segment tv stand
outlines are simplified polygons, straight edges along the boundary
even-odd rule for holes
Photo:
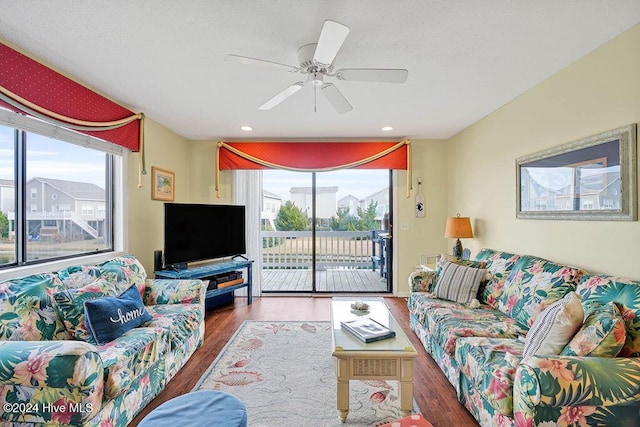
[[[247,287],[247,303],[252,305],[252,267],[253,261],[247,259],[241,260],[235,258],[229,261],[218,262],[211,264],[203,265],[191,268],[163,270],[155,271],[155,278],[162,279],[179,279],[177,280],[197,279],[206,280],[211,277],[236,270],[246,269],[247,273],[246,278],[242,282],[219,288],[206,291],[206,296],[205,298],[207,303],[214,302],[215,298],[227,294],[229,294],[238,289]]]

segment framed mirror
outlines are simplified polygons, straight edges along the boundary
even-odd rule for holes
[[[519,158],[516,161],[517,200],[517,218],[540,219],[615,220],[637,221],[636,125],[633,124]]]

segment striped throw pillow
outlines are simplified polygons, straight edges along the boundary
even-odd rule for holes
[[[523,353],[523,359],[535,355],[555,355],[559,354],[569,342],[582,325],[584,313],[579,296],[574,292],[570,292],[563,298],[549,305],[538,317],[534,322],[526,337]]]
[[[447,261],[443,264],[434,293],[437,298],[445,299],[457,302],[463,304],[470,304],[476,298],[481,281],[485,278],[486,269],[469,267],[459,265]]]

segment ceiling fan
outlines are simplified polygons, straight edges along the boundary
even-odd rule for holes
[[[333,72],[333,61],[344,42],[349,32],[349,27],[331,20],[325,20],[317,43],[308,44],[301,47],[297,52],[299,65],[295,66],[259,59],[231,54],[227,55],[225,60],[251,65],[259,65],[307,75],[306,81],[297,81],[267,101],[258,108],[262,110],[268,110],[278,105],[301,89],[309,82],[314,88],[314,98],[318,88],[339,114],[351,111],[353,107],[333,83],[325,82],[325,78],[329,77],[347,81],[361,81],[391,83],[404,83],[409,75],[407,69],[355,68],[340,69]]]

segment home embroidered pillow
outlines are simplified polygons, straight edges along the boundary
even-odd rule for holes
[[[84,303],[85,309],[84,313],[85,319],[85,323],[94,339],[100,346],[114,340],[130,330],[152,320],[151,316],[146,310],[137,288],[135,284],[120,295],[115,297],[107,297],[90,300]]]
[[[436,297],[453,301],[463,304],[469,304],[476,298],[481,281],[484,279],[487,269],[468,267],[452,263],[448,261],[444,263],[434,291]]]
[[[578,356],[616,357],[624,346],[626,339],[626,335],[625,322],[618,308],[614,302],[609,302],[605,305],[597,304],[591,304],[583,325],[563,350],[561,355]]]
[[[579,296],[574,292],[570,292],[561,299],[548,306],[538,317],[534,322],[526,337],[523,353],[523,359],[535,355],[556,355],[560,353],[582,325],[584,313]]]

